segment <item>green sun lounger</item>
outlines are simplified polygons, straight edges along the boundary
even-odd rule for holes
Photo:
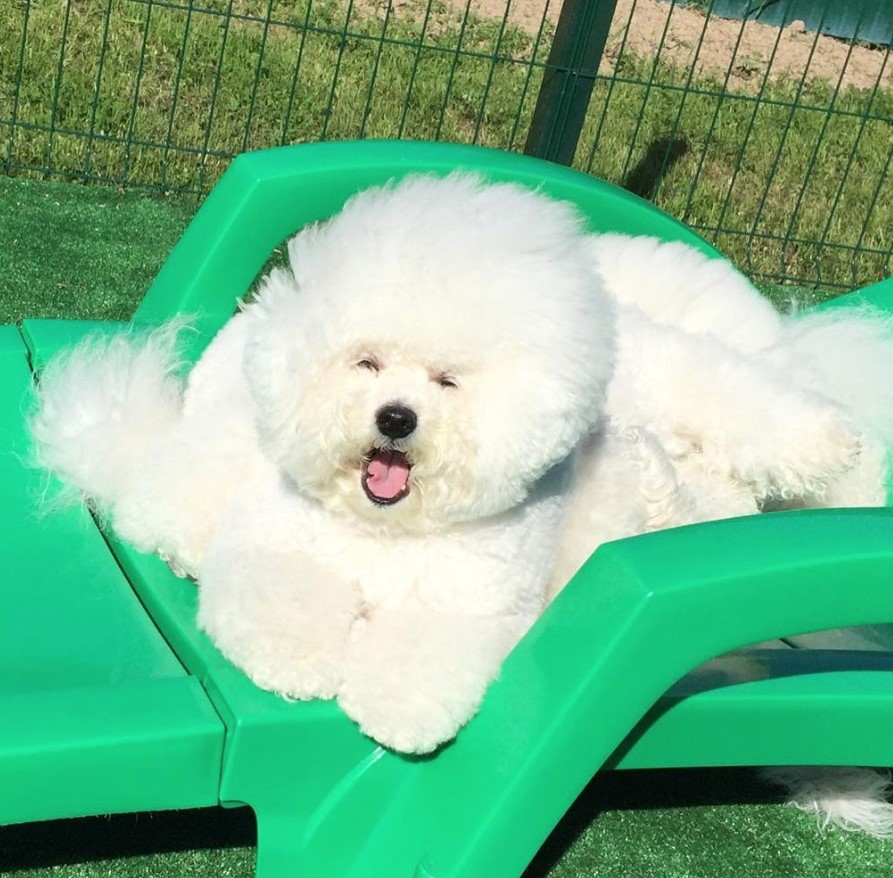
[[[99,325],[59,321],[26,321],[22,328],[0,327],[0,523],[7,559],[0,583],[0,824],[116,812],[243,804],[255,809],[258,829],[257,876],[350,876],[374,878],[517,877],[593,774],[607,768],[804,764],[893,765],[893,637],[893,509],[782,513],[681,528],[608,544],[599,549],[507,660],[480,713],[453,743],[431,758],[404,758],[365,739],[332,702],[289,703],[259,689],[224,659],[195,627],[196,586],[176,578],[159,559],[141,554],[99,529],[84,508],[40,513],[41,474],[27,469],[22,407],[32,375],[57,350]],[[287,147],[238,158],[200,210],[147,294],[134,319],[148,325],[185,312],[198,318],[194,356],[228,317],[275,247],[304,224],[332,215],[350,194],[396,175],[468,168],[493,179],[520,181],[579,204],[594,229],[653,234],[714,251],[690,231],[638,198],[579,173],[520,156],[477,148],[413,143],[367,142]],[[856,295],[893,311],[893,283],[886,282]],[[730,651],[784,637],[784,644],[727,655]]]

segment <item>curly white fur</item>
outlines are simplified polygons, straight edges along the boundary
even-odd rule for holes
[[[83,348],[70,357],[84,368],[59,367],[70,383],[62,393],[45,381],[35,425],[38,443],[67,447],[80,424],[73,401],[80,383],[99,399],[89,432],[72,451],[90,465],[62,466],[47,452],[42,459],[109,513],[116,531],[140,547],[160,554],[201,582],[199,622],[226,654],[261,686],[292,698],[335,697],[368,734],[397,749],[425,753],[451,737],[474,711],[502,658],[542,610],[559,533],[566,514],[578,445],[597,429],[615,357],[615,315],[590,262],[580,218],[572,208],[514,185],[487,185],[473,176],[453,175],[445,179],[418,178],[361,193],[329,222],[303,230],[289,245],[290,268],[275,270],[262,284],[256,299],[226,325],[191,373],[183,396],[167,389],[168,359],[157,357],[148,389],[119,367],[159,347],[168,333],[114,341],[115,348]],[[122,418],[108,386],[123,382],[137,411],[160,395],[176,403],[161,428],[126,452],[126,466],[103,469],[110,456],[93,454],[89,441]],[[413,426],[398,433],[381,420],[383,410],[411,411]]]
[[[40,407],[31,419],[30,429],[35,441],[35,464],[58,474],[68,484],[80,487],[89,486],[88,496],[98,505],[111,508],[131,487],[137,465],[178,422],[181,414],[183,381],[177,376],[182,364],[177,352],[177,338],[182,325],[174,323],[144,337],[135,333],[87,339],[75,348],[53,359],[40,376]]]
[[[648,425],[690,476],[715,482],[724,475],[733,494],[745,483],[761,505],[816,505],[839,506],[882,505],[886,500],[887,452],[893,442],[893,385],[887,378],[893,370],[893,317],[868,306],[783,316],[727,261],[711,258],[681,244],[644,237],[601,235],[590,238],[590,251],[608,290],[620,307],[621,322],[628,313],[638,324],[618,334],[631,345],[630,356],[619,355],[620,370],[608,408],[622,420]],[[724,399],[709,392],[720,385],[729,391]],[[689,409],[670,409],[681,399],[691,402]],[[709,396],[711,405],[699,404]]]
[[[835,826],[846,831],[864,832],[879,838],[890,838],[893,834],[893,789],[890,773],[869,768],[851,767],[811,767],[765,768],[762,773],[765,779],[786,789],[790,794],[788,805],[814,815],[821,829]]]

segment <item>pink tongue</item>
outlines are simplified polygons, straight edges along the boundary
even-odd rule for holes
[[[398,452],[386,451],[379,451],[374,454],[367,465],[368,478],[365,483],[367,488],[374,496],[384,500],[391,500],[406,489],[410,467],[404,455]]]

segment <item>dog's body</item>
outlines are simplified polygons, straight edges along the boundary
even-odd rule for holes
[[[728,261],[708,258],[681,243],[612,234],[590,237],[590,250],[606,288],[622,314],[638,314],[638,325],[617,334],[631,348],[619,356],[620,372],[626,364],[643,379],[635,389],[622,374],[616,378],[606,408],[619,419],[649,426],[680,461],[693,447],[685,437],[715,436],[726,425],[717,467],[702,457],[697,466],[715,476],[732,464],[736,483],[751,483],[760,504],[787,499],[804,506],[874,506],[886,503],[887,450],[893,446],[893,384],[885,378],[893,367],[890,320],[870,308],[781,316]],[[851,425],[840,427],[858,439],[859,449],[841,470],[837,452],[815,440],[824,434],[809,427],[811,417],[831,415],[832,407],[821,413],[815,405],[816,396],[834,404]],[[754,480],[745,471],[746,444],[775,469]],[[660,379],[673,390],[662,396],[675,406],[687,400],[699,406],[709,398],[709,411],[667,407],[661,400]],[[818,456],[828,457],[824,473]],[[784,412],[791,407],[797,413],[792,419]],[[720,390],[734,390],[720,400]]]
[[[816,504],[844,485],[854,503],[881,496],[880,452],[864,465],[865,421],[893,423],[893,401],[877,393],[856,413],[815,386],[816,365],[794,379],[786,373],[815,339],[807,330],[798,340],[737,272],[681,246],[613,236],[588,237],[571,209],[524,189],[455,176],[439,181],[421,178],[357,195],[334,221],[301,232],[289,246],[291,270],[275,270],[262,284],[258,296],[224,327],[182,386],[176,375],[176,330],[168,328],[142,339],[119,338],[79,348],[46,371],[33,427],[42,462],[89,496],[124,538],[200,581],[200,623],[227,656],[263,687],[294,698],[333,698],[376,740],[400,750],[426,753],[453,736],[475,710],[504,657],[580,564],[603,541],[674,525],[753,512],[774,501]],[[872,323],[877,350],[893,351]]]

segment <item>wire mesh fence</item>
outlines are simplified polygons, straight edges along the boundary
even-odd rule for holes
[[[206,192],[232,155],[249,148],[313,140],[373,137],[411,137],[476,142],[516,148],[522,143],[548,34],[543,18],[533,35],[508,20],[438,3],[397,6],[342,0],[209,0],[186,4],[175,0],[72,0],[26,4],[0,53],[4,81],[14,85],[10,95],[3,95],[0,116],[8,121],[6,164],[11,169],[38,169],[50,174],[176,191]]]
[[[863,20],[857,15],[852,24],[854,37],[846,41],[821,35],[822,17],[815,32],[807,32],[798,21],[784,28],[722,19],[693,7],[661,8],[648,24],[636,21],[649,7],[620,0],[615,18],[616,42],[609,42],[576,154],[575,164],[600,176],[617,181],[651,199],[717,243],[749,273],[766,280],[849,287],[885,276],[890,273],[893,136],[893,85],[890,47],[862,43],[857,37]],[[610,138],[619,148],[607,148]]]
[[[718,17],[712,0],[563,0],[493,0],[26,0],[0,0],[0,161],[4,171],[202,196],[234,155],[246,149],[324,139],[392,137],[479,143],[557,158],[637,192],[692,225],[756,278],[847,288],[888,275],[893,243],[893,69],[889,46],[860,39],[870,23],[876,41],[880,13],[877,0],[860,0],[846,41],[823,34],[825,18],[840,23],[839,0],[815,0],[810,30],[773,9],[780,26]],[[796,13],[805,0],[777,0]]]

